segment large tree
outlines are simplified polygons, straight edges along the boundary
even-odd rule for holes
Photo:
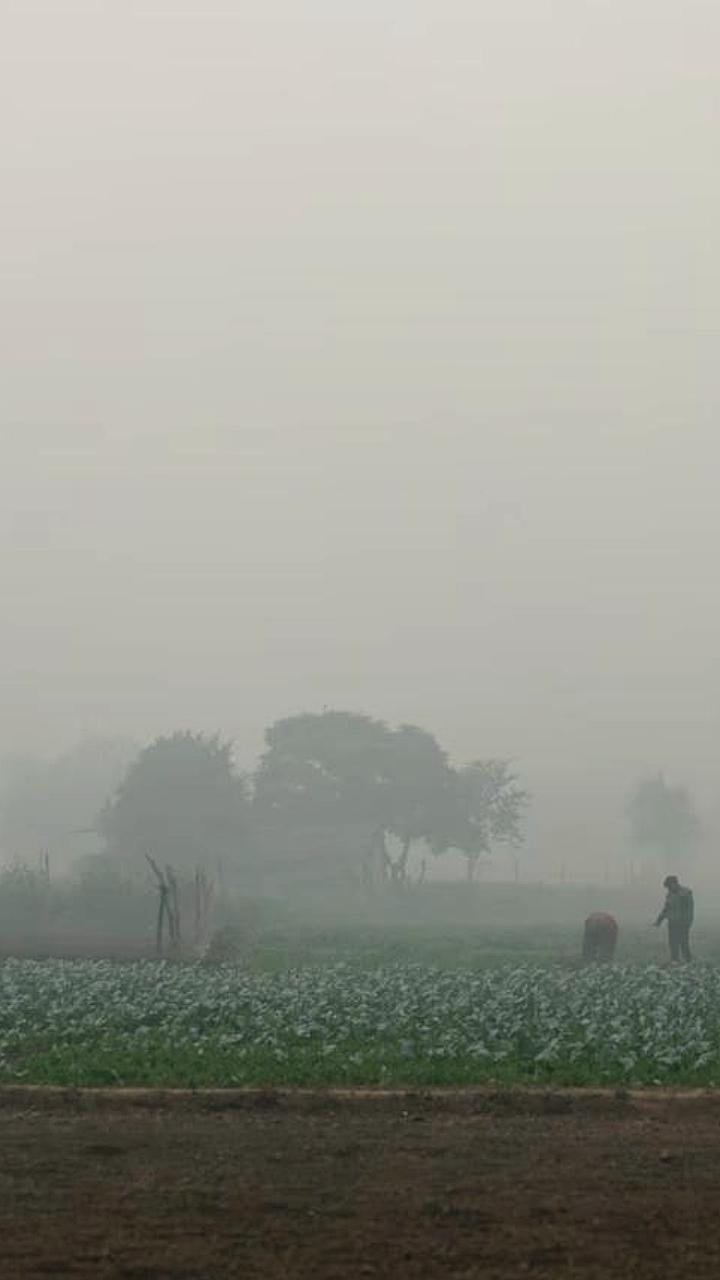
[[[288,851],[307,849],[307,832],[317,833],[314,842],[343,851],[348,872],[360,871],[366,882],[381,879],[397,885],[407,883],[412,846],[421,840],[437,854],[454,847],[466,855],[469,879],[496,842],[519,843],[522,819],[528,797],[504,760],[477,761],[455,769],[431,733],[410,724],[392,730],[385,722],[345,711],[330,711],[319,714],[303,714],[279,721],[266,732],[266,748],[255,777],[254,811],[259,828],[275,827],[277,848],[283,832]]]
[[[626,807],[626,815],[630,825],[631,837],[638,846],[651,849],[660,856],[666,867],[677,862],[683,863],[695,851],[700,833],[700,820],[694,801],[686,788],[680,785],[670,786],[661,772],[656,775],[642,780],[637,784]]]
[[[276,722],[266,732],[266,747],[255,777],[254,809],[258,825],[272,824],[290,835],[303,828],[338,832],[340,848],[351,850],[349,871],[361,869],[367,879],[373,874],[400,883],[406,879],[411,844],[428,835],[431,809],[446,782],[447,759],[431,734],[407,724],[394,731],[382,721],[351,712],[329,711],[319,714],[303,714]],[[393,854],[392,837],[399,842],[398,852]]]
[[[111,853],[136,862],[148,854],[161,864],[170,864],[185,871],[236,859],[243,843],[247,810],[245,782],[233,766],[232,745],[217,738],[186,732],[178,732],[170,736],[159,738],[141,752],[129,769],[120,787],[101,815],[99,825]]]
[[[382,841],[381,852],[386,869],[394,883],[403,883],[407,880],[409,854],[413,844],[419,841],[430,842],[435,828],[438,809],[443,807],[452,776],[447,757],[431,733],[411,725],[401,725],[392,735],[389,756],[387,805],[383,830],[379,837]],[[388,837],[394,837],[399,844],[399,851],[394,859],[388,849]]]

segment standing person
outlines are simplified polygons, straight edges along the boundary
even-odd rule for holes
[[[681,956],[684,961],[689,962],[692,958],[690,948],[689,936],[694,916],[694,902],[692,890],[681,885],[676,875],[668,875],[663,883],[667,892],[665,904],[655,923],[657,928],[666,920],[668,924],[668,937],[671,957],[672,961],[677,961]]]

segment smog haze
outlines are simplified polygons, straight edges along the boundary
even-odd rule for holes
[[[550,829],[572,791],[581,812],[616,804],[640,773],[666,768],[715,805],[718,719],[718,328],[717,7],[702,0],[640,0],[629,6],[542,0],[400,0],[394,5],[285,0],[5,3],[0,4],[2,204],[1,575],[5,625],[0,752],[54,753],[89,733],[123,734],[139,741],[186,726],[235,738],[240,763],[251,768],[268,722],[296,711],[340,707],[429,727],[453,756],[503,755],[515,761]]]

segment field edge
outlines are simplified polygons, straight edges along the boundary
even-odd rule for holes
[[[591,1086],[501,1085],[414,1087],[337,1087],[315,1088],[291,1087],[166,1088],[117,1086],[79,1087],[59,1085],[4,1084],[0,1086],[0,1110],[29,1111],[67,1111],[132,1109],[197,1111],[282,1110],[321,1112],[351,1107],[397,1110],[404,1116],[410,1110],[502,1114],[582,1112],[617,1112],[621,1110],[661,1110],[679,1108],[720,1110],[720,1088],[649,1087],[633,1088]]]

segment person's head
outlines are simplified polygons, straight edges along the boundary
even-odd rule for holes
[[[663,882],[664,886],[669,893],[676,892],[679,887],[678,877],[674,875],[668,875]]]

